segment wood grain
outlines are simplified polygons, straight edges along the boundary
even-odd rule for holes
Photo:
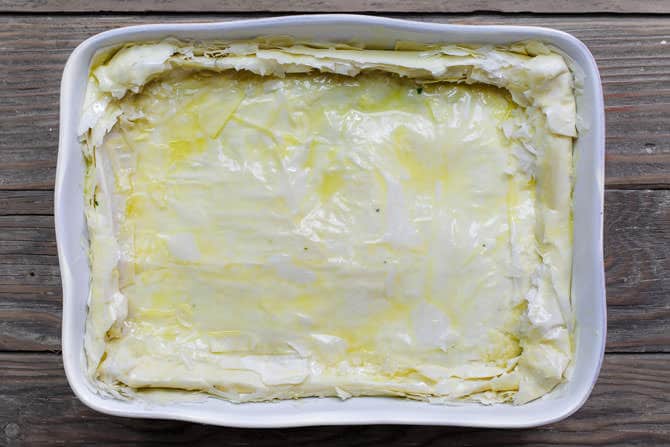
[[[605,214],[605,257],[608,310],[608,350],[613,351],[670,351],[670,191],[614,191],[606,193]],[[635,336],[644,332],[644,337]]]
[[[61,305],[61,289],[52,216],[15,216],[0,216],[0,350],[51,350],[60,348]],[[15,194],[14,200],[19,204],[8,207],[13,210],[21,210],[26,203],[23,195]],[[38,210],[42,207],[41,200],[30,204],[38,203]],[[10,204],[14,202],[5,196]]]
[[[670,242],[670,190],[642,191],[625,191],[611,190],[606,192],[605,239],[605,251],[608,303],[608,352],[670,352]],[[60,308],[61,292],[52,216],[0,216],[0,316],[0,350],[60,350]]]
[[[670,186],[670,130],[667,119],[670,111],[670,17],[637,17],[633,19],[615,16],[562,16],[486,15],[438,15],[404,16],[411,19],[468,24],[517,24],[550,26],[570,32],[584,41],[594,54],[600,66],[605,94],[607,119],[607,186],[615,188],[665,188]],[[0,16],[0,127],[4,136],[0,141],[0,190],[50,190],[53,186],[56,165],[59,81],[66,58],[76,45],[91,35],[115,27],[139,23],[229,20],[248,16],[150,15],[135,16],[107,15],[93,18],[87,15],[17,16]]]
[[[60,356],[51,354],[6,354],[0,354],[0,443],[9,447],[24,445],[36,446],[50,444],[67,439],[67,445],[171,445],[175,444],[204,445],[270,446],[277,445],[305,446],[318,445],[322,446],[357,445],[382,446],[391,445],[412,447],[450,445],[491,446],[587,446],[599,445],[618,446],[666,446],[670,440],[670,364],[666,356],[649,354],[607,355],[599,380],[590,398],[578,413],[562,422],[531,430],[478,430],[465,428],[401,426],[323,427],[259,430],[231,429],[180,422],[127,419],[102,415],[87,408],[73,395],[66,381]]]
[[[53,192],[49,191],[31,190],[20,190],[16,191],[6,190],[0,190],[0,216],[13,215],[53,215]],[[0,164],[3,164],[1,160]]]
[[[448,1],[430,0],[415,0],[410,2],[399,0],[344,0],[336,1],[314,0],[257,0],[252,3],[244,0],[192,0],[187,2],[175,0],[108,0],[102,1],[76,0],[0,0],[0,11],[5,12],[132,12],[254,12],[375,12],[379,13],[390,12],[407,13],[412,12],[435,13],[466,13],[478,11],[552,13],[556,14],[605,12],[612,13],[670,13],[670,4],[663,0],[650,0],[635,2],[624,0],[562,0],[558,8],[555,1],[547,0],[452,0]]]
[[[335,3],[322,0],[193,0],[188,2],[173,0],[0,0],[0,445],[166,445],[187,443],[194,445],[385,445],[418,446],[465,445],[475,446],[524,445],[542,446],[580,445],[644,446],[670,445],[670,308],[670,65],[670,15],[511,15],[506,12],[593,13],[670,13],[670,1],[544,0],[415,0],[343,0]],[[122,419],[93,412],[78,401],[66,383],[60,354],[39,351],[60,350],[61,291],[52,215],[58,127],[58,89],[64,61],[75,46],[87,37],[110,28],[141,23],[216,21],[263,16],[257,12],[294,12],[454,12],[458,14],[400,15],[407,19],[469,24],[510,24],[551,26],[574,34],[588,45],[598,61],[603,81],[607,118],[607,151],[605,254],[608,296],[608,353],[594,392],[582,410],[565,421],[532,430],[479,430],[458,428],[382,426],[259,430],[227,429],[180,422]],[[156,11],[157,15],[124,15],[129,11]],[[459,14],[498,10],[506,14]],[[199,15],[206,11],[242,14]],[[108,10],[114,14],[86,14]]]

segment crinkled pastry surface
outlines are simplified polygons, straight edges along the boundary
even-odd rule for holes
[[[388,395],[442,402],[463,400],[522,404],[546,394],[563,381],[572,358],[570,284],[572,252],[572,148],[576,118],[572,76],[563,58],[535,41],[506,47],[424,46],[400,42],[396,50],[371,50],[269,39],[204,45],[172,41],[126,45],[95,62],[91,70],[80,130],[87,167],[85,195],[90,244],[91,284],[85,344],[89,376],[103,392],[126,398],[147,387],[205,391],[236,402],[318,396]]]

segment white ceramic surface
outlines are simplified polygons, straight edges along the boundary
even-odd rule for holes
[[[427,23],[358,15],[312,15],[201,24],[172,24],[142,25],[112,30],[91,37],[74,50],[65,67],[61,84],[60,135],[55,191],[55,223],[63,292],[62,353],[67,378],[76,395],[88,406],[104,413],[122,416],[173,419],[240,427],[281,427],[315,425],[395,423],[471,426],[476,427],[529,427],[553,422],[565,418],[581,407],[589,395],[598,375],[603,357],[606,331],[606,308],[602,244],[604,180],[604,107],[599,73],[594,59],[584,44],[569,34],[547,28],[512,26],[473,26]],[[576,182],[574,192],[574,247],[572,296],[577,322],[575,362],[571,378],[545,397],[522,406],[465,404],[437,405],[395,398],[361,397],[344,401],[334,398],[314,398],[291,401],[235,404],[212,397],[196,402],[152,403],[116,400],[99,396],[86,376],[83,344],[89,281],[89,271],[83,197],[84,163],[76,133],[92,56],[101,48],[132,41],[155,40],[170,36],[185,39],[210,40],[228,40],[253,38],[261,35],[290,35],[297,38],[324,41],[359,41],[374,47],[389,48],[398,40],[429,42],[502,44],[531,39],[549,43],[571,58],[584,75],[584,89],[578,100],[578,110],[585,126],[576,142]]]

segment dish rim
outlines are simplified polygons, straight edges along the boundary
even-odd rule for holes
[[[66,62],[61,83],[59,144],[54,201],[54,213],[58,254],[63,290],[62,354],[67,379],[74,392],[83,403],[96,411],[117,416],[170,419],[238,427],[288,427],[318,425],[413,424],[448,425],[478,427],[516,428],[539,426],[561,420],[578,410],[589,396],[597,378],[603,360],[606,334],[606,308],[604,278],[604,262],[602,254],[604,186],[604,111],[600,78],[594,58],[583,43],[568,33],[552,29],[532,26],[486,25],[461,25],[421,22],[372,16],[340,14],[288,16],[220,22],[135,25],[102,32],[87,39],[76,47]],[[474,405],[481,409],[490,408],[475,404],[452,404],[443,406],[445,412],[440,418],[418,411],[409,415],[399,408],[381,411],[345,408],[307,413],[293,419],[280,415],[281,408],[278,403],[236,404],[245,405],[276,406],[273,416],[245,415],[231,419],[213,412],[189,411],[190,405],[164,405],[148,406],[137,403],[127,408],[119,408],[116,401],[97,395],[82,370],[83,351],[77,350],[73,322],[80,317],[73,289],[74,272],[72,243],[66,245],[68,224],[73,217],[68,215],[69,203],[78,198],[64,197],[68,173],[82,148],[71,146],[72,138],[76,136],[77,123],[72,116],[78,116],[82,105],[73,103],[74,93],[82,86],[76,82],[84,69],[87,75],[91,58],[97,50],[126,41],[156,40],[158,35],[167,36],[190,34],[209,35],[257,29],[256,35],[281,34],[282,28],[307,28],[315,25],[328,26],[378,27],[422,34],[462,33],[462,42],[485,42],[497,35],[510,36],[509,43],[522,39],[512,37],[526,34],[529,38],[551,43],[571,57],[581,56],[588,66],[581,65],[594,92],[590,131],[595,137],[595,171],[598,176],[593,216],[599,231],[591,248],[598,251],[595,284],[599,307],[595,322],[600,324],[592,338],[600,355],[591,371],[589,384],[583,383],[579,394],[573,396],[560,408],[517,420],[497,419],[491,416],[471,418],[458,409],[470,408]],[[394,398],[358,397],[353,399],[374,401]],[[428,406],[432,404],[403,400],[408,405]],[[524,407],[533,403],[518,407],[503,405],[507,409]]]

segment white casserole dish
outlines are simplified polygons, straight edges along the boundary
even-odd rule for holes
[[[602,238],[604,163],[604,111],[599,74],[593,57],[581,42],[568,34],[544,28],[497,26],[471,26],[432,24],[373,17],[342,15],[316,15],[204,24],[144,25],[108,31],[88,39],[74,50],[65,67],[61,88],[61,121],[58,163],[55,192],[55,220],[63,289],[63,359],[68,380],[75,393],[85,404],[101,412],[122,416],[176,419],[221,425],[248,427],[278,427],[311,425],[393,423],[451,425],[489,427],[529,427],[554,422],[570,415],[584,403],[596,381],[604,351],[606,326]],[[576,318],[574,367],[570,379],[543,398],[522,406],[465,404],[437,405],[400,399],[376,397],[355,398],[344,401],[334,398],[314,398],[273,403],[255,403],[235,404],[213,397],[196,402],[153,403],[116,400],[100,396],[86,377],[83,345],[89,283],[89,271],[83,189],[84,163],[77,131],[89,68],[93,56],[98,50],[123,43],[174,37],[186,40],[229,40],[253,38],[262,35],[289,35],[299,39],[326,41],[358,41],[375,47],[391,47],[397,41],[505,44],[528,39],[543,41],[560,50],[573,61],[576,70],[583,73],[583,90],[578,98],[578,111],[584,126],[575,144],[576,162],[576,180],[574,192],[574,247],[572,297]]]

